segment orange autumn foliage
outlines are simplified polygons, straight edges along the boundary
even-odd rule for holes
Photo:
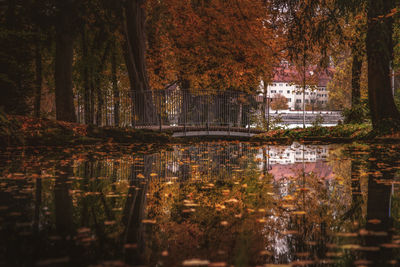
[[[277,62],[277,56],[280,39],[276,31],[271,28],[271,16],[268,3],[258,0],[246,0],[224,1],[220,0],[204,1],[186,1],[176,0],[164,1],[148,0],[148,27],[149,39],[148,64],[151,87],[157,89],[162,89],[174,81],[186,82],[191,91],[212,90],[228,90],[255,91],[258,87],[261,77],[270,77],[273,67]]]

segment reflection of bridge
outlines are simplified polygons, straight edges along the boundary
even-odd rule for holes
[[[176,137],[209,135],[222,136],[250,136],[265,131],[269,116],[267,96],[234,91],[203,91],[194,93],[189,91],[175,89],[171,90],[138,92],[131,94],[122,94],[118,96],[111,94],[103,96],[101,102],[95,103],[92,116],[94,123],[100,126],[112,126],[141,128],[157,130],[171,130]],[[288,114],[280,116],[284,123],[299,123],[302,119],[302,114]],[[78,100],[78,114],[79,122],[85,122],[85,109]],[[306,123],[312,123],[317,117],[319,113],[306,115]],[[340,118],[336,115],[326,115],[329,119],[329,123],[336,123]],[[276,114],[271,114],[271,119],[275,118]]]

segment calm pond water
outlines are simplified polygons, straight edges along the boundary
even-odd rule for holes
[[[263,145],[235,142],[230,143],[204,143],[193,145],[178,145],[157,151],[150,145],[138,149],[125,146],[61,148],[26,151],[18,150],[3,152],[0,157],[0,266],[229,266],[400,266],[400,145],[302,145],[295,143],[290,146]]]

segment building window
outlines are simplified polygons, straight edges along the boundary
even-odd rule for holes
[[[288,102],[291,102],[291,98],[287,98]]]
[[[309,104],[307,103],[309,102],[308,99],[307,100],[306,98],[305,103]]]
[[[283,93],[283,90],[279,90],[279,93]]]
[[[297,99],[296,102],[297,103],[302,103],[301,99]]]
[[[290,94],[290,90],[287,90],[287,94]]]
[[[276,90],[271,90],[271,93],[276,93]]]
[[[279,86],[283,86],[283,84],[279,84]]]

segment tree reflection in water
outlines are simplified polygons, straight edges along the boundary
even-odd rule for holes
[[[336,145],[326,146],[294,144],[290,146],[257,146],[246,143],[208,143],[191,146],[176,146],[155,153],[137,152],[106,152],[93,148],[55,154],[50,152],[18,154],[14,153],[2,154],[5,164],[1,165],[0,198],[2,202],[0,208],[1,234],[7,242],[0,243],[1,265],[90,265],[158,265],[171,266],[215,263],[219,266],[254,266],[268,264],[327,265],[399,264],[399,224],[400,206],[398,185],[400,145]]]

